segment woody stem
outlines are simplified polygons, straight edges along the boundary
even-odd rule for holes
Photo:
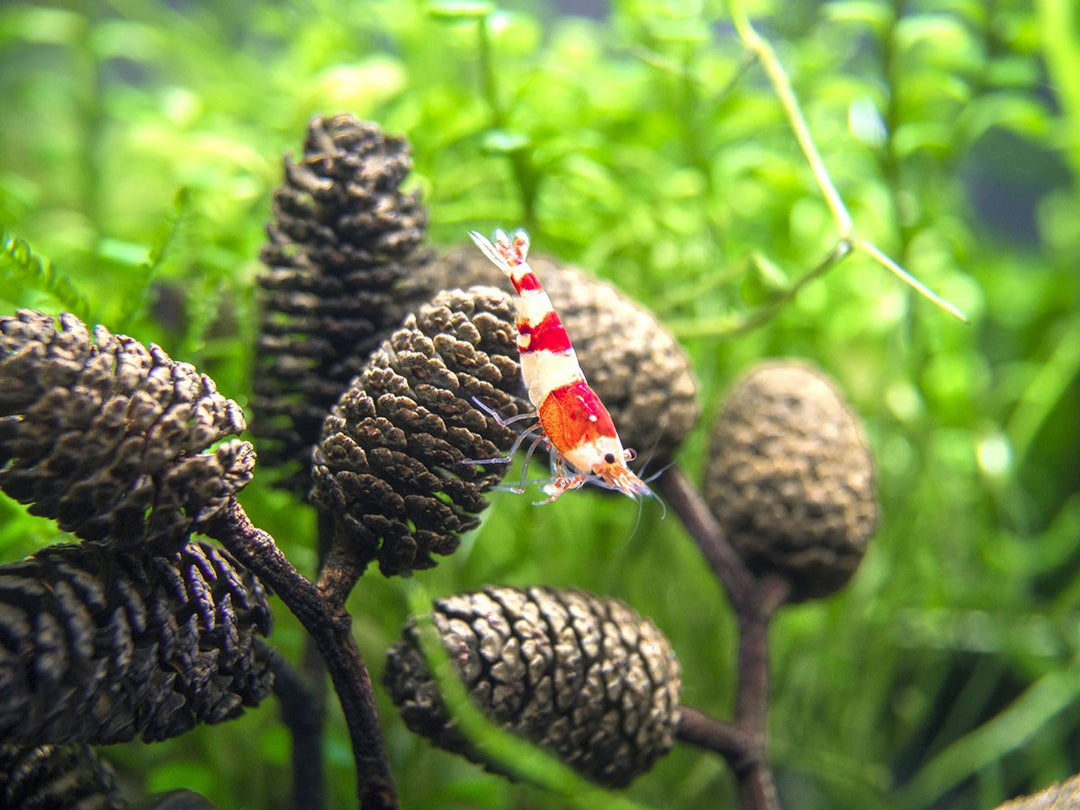
[[[389,770],[369,674],[351,631],[351,618],[342,607],[332,608],[320,594],[313,583],[300,574],[284,555],[269,534],[253,525],[241,506],[234,500],[229,508],[224,509],[204,526],[204,533],[220,542],[246,567],[256,574],[296,616],[315,642],[324,661],[341,704],[350,736],[358,780],[357,792],[362,810],[395,810],[398,806],[395,786]]]
[[[734,725],[711,717],[700,709],[683,705],[681,709],[680,719],[676,731],[676,737],[679,741],[712,751],[724,757],[735,772],[739,772],[752,759],[756,741],[750,736]]]
[[[738,683],[734,726],[716,721],[693,709],[680,724],[679,738],[715,751],[725,757],[735,772],[741,804],[745,810],[778,810],[780,806],[766,752],[767,716],[769,698],[768,629],[772,616],[788,595],[788,583],[776,577],[755,578],[731,545],[722,528],[689,478],[679,467],[673,466],[657,480],[657,487],[671,508],[680,518],[724,588],[736,614],[739,632],[738,657]]]
[[[320,810],[325,807],[324,775],[321,749],[325,707],[324,696],[318,694],[313,683],[292,665],[270,645],[260,641],[258,645],[266,649],[274,679],[274,692],[280,704],[282,719],[292,735],[293,752],[292,757],[293,789],[292,806],[298,810],[305,808]],[[319,684],[321,687],[323,669],[319,660]]]
[[[731,604],[739,615],[745,613],[753,602],[756,585],[754,578],[727,539],[721,527],[691,480],[679,466],[673,464],[657,481],[657,487],[667,503],[678,516],[698,546],[710,567],[723,586]]]

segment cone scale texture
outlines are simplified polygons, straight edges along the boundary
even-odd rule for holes
[[[223,508],[251,479],[255,458],[250,443],[225,437],[243,432],[245,424],[240,406],[218,393],[212,380],[189,364],[175,362],[162,350],[96,326],[92,339],[86,325],[70,314],[61,315],[59,328],[51,315],[23,309],[13,317],[0,317],[0,490],[29,507],[31,513],[54,519],[60,528],[86,540],[102,540],[128,548],[147,546],[168,554],[186,542],[188,535]]]
[[[680,668],[668,641],[655,626],[621,602],[580,591],[536,587],[525,590],[490,586],[481,591],[435,600],[433,618],[445,649],[475,704],[495,723],[522,736],[554,754],[587,777],[609,787],[624,787],[671,749],[679,716]],[[407,726],[433,743],[486,765],[478,751],[465,739],[448,713],[418,648],[415,626],[411,626],[390,652],[384,681]]]
[[[205,543],[188,544],[169,557],[144,553],[117,553],[109,545],[88,543],[51,546],[22,561],[0,567],[0,739],[26,746],[68,743],[110,744],[139,736],[145,741],[163,740],[186,732],[198,723],[214,723],[229,719],[268,696],[272,683],[268,655],[254,640],[270,631],[271,614],[262,586],[222,551]]]
[[[0,745],[0,807],[16,810],[114,810],[127,806],[119,791],[112,768],[97,756],[93,749],[85,744],[59,746],[21,747],[13,745]]]
[[[868,540],[877,523],[874,465],[856,418],[833,386],[821,373],[797,363],[765,364],[747,375],[733,392],[713,429],[703,491],[713,513],[742,557],[756,574],[778,573],[790,581],[792,602],[829,595],[849,581],[866,551]]]
[[[266,270],[256,279],[261,290],[261,315],[253,382],[254,430],[265,466],[284,466],[290,473],[278,483],[306,495],[310,481],[310,457],[326,414],[390,329],[401,323],[407,302],[397,289],[414,268],[427,260],[427,252],[417,250],[426,233],[427,215],[416,193],[403,193],[400,186],[413,165],[405,139],[385,135],[377,125],[343,115],[312,119],[300,159],[284,159],[284,182],[274,193],[274,218],[267,228],[268,242],[260,254]]]
[[[402,574],[436,565],[432,555],[448,555],[456,549],[460,534],[479,525],[477,516],[488,504],[483,494],[500,481],[508,465],[471,465],[466,460],[502,457],[512,444],[516,433],[476,405],[477,398],[506,418],[530,410],[523,391],[515,339],[513,301],[498,290],[480,287],[443,293],[411,315],[375,353],[326,418],[321,441],[314,454],[312,501],[336,518],[338,550],[353,555],[360,568],[376,558],[384,575]]]

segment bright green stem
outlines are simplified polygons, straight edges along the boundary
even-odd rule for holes
[[[935,754],[897,794],[897,805],[905,807],[928,807],[957,785],[994,763],[1000,762],[1009,754],[1020,749],[1052,723],[1057,716],[1075,704],[1080,693],[1080,666],[1074,662],[1064,669],[1051,671],[1037,680],[999,714]]]
[[[866,240],[859,240],[855,246],[866,253],[883,267],[890,271],[920,294],[958,319],[966,323],[970,321],[960,309],[937,294],[909,273],[872,243]]]
[[[1066,149],[1075,173],[1080,179],[1080,11],[1075,0],[1039,0],[1035,3],[1046,65],[1066,120]]]
[[[491,47],[487,15],[477,19],[478,33],[478,54],[483,96],[491,109],[493,122],[496,127],[504,127],[505,119],[505,114],[500,102],[498,95],[494,72],[492,68]]]
[[[803,153],[834,217],[841,240],[850,239],[853,229],[852,218],[832,180],[814,141],[787,74],[769,42],[760,36],[749,21],[739,0],[728,0],[728,8],[734,27],[744,44],[758,59],[775,90]]]
[[[1026,458],[1039,432],[1080,374],[1080,320],[1073,318],[1068,328],[1046,360],[1038,365],[1038,370],[1026,388],[1007,424],[1006,429],[1018,463]]]
[[[791,127],[816,181],[832,213],[839,235],[838,243],[849,243],[866,253],[878,263],[896,275],[920,294],[964,322],[968,320],[961,311],[925,286],[868,240],[855,238],[853,220],[828,172],[820,153],[817,148],[788,76],[771,45],[752,26],[740,0],[727,0],[729,14],[738,35],[747,49],[755,55],[772,84]]]

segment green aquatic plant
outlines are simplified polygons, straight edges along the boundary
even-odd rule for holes
[[[469,695],[494,676],[455,685],[461,636],[438,627],[443,608],[492,588],[577,590],[622,603],[660,630],[679,661],[681,688],[674,746],[610,803],[653,807],[785,806],[985,807],[1075,773],[1075,621],[1078,338],[1075,25],[1069,3],[800,2],[781,4],[620,2],[561,14],[539,4],[450,2],[232,6],[129,1],[68,6],[13,2],[0,9],[0,83],[9,122],[0,138],[0,297],[52,329],[61,310],[159,356],[161,370],[192,363],[251,425],[258,466],[247,466],[244,437],[214,433],[176,454],[189,389],[144,391],[169,430],[137,437],[138,419],[111,426],[97,403],[143,401],[138,375],[113,387],[102,358],[94,393],[4,412],[12,478],[33,482],[0,502],[0,547],[9,566],[10,637],[89,694],[122,666],[82,672],[53,662],[97,660],[87,626],[106,639],[138,638],[131,655],[149,660],[138,620],[107,614],[118,605],[170,605],[164,580],[206,599],[178,618],[164,607],[147,628],[180,626],[165,667],[138,667],[131,694],[144,701],[164,674],[195,684],[217,644],[224,706],[263,698],[268,671],[287,726],[266,706],[165,718],[153,728],[196,728],[151,746],[133,740],[106,750],[126,793],[192,789],[227,807],[287,804],[343,807],[361,793],[372,806],[596,806],[599,787],[503,730],[521,721],[473,713]],[[459,468],[458,459],[497,456],[514,442],[513,333],[502,279],[470,266],[465,231],[528,227],[543,275],[591,380],[648,466],[669,513],[586,490],[539,509],[531,496],[491,491],[538,474],[515,467]],[[412,627],[442,705],[501,780],[410,734],[379,686],[408,614]],[[32,785],[123,802],[100,759],[71,737],[36,751],[9,742],[7,795],[29,803]],[[282,604],[272,637],[240,619],[233,591],[168,561],[202,544]],[[820,410],[813,383],[762,400],[723,393],[761,359],[780,356],[827,371],[842,407]],[[27,599],[46,582],[87,585],[25,634]],[[123,599],[95,613],[89,600],[117,554],[130,554]],[[205,629],[215,614],[237,617],[238,647]],[[792,431],[775,445],[745,417],[759,412]],[[369,241],[402,204],[403,237]],[[227,651],[252,649],[251,694],[233,688],[248,666]],[[43,698],[15,687],[0,696],[26,708]],[[362,153],[384,162],[349,187]],[[375,132],[399,133],[384,150],[359,148]],[[475,390],[499,406],[498,419],[474,405]],[[29,349],[8,374],[25,381]],[[54,774],[66,767],[85,775],[60,785]],[[50,446],[52,405],[63,430]],[[318,468],[317,508],[306,498]]]

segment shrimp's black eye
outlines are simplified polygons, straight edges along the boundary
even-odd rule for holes
[[[611,464],[615,463],[616,459],[615,455],[609,452],[605,454],[604,459],[605,463]]]

